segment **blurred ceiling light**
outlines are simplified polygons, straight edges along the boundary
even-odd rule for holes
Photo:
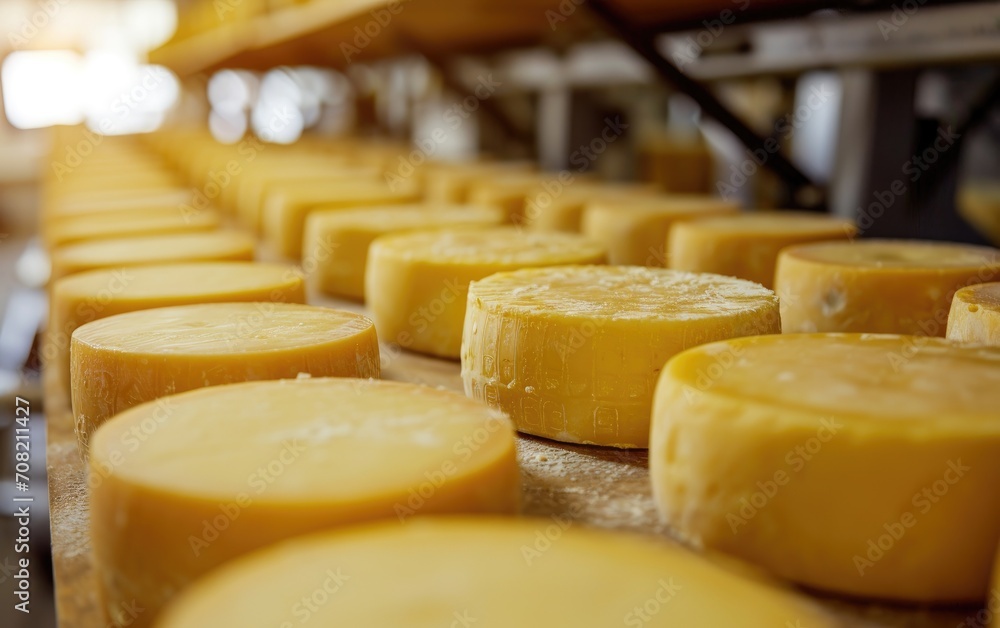
[[[140,65],[131,55],[106,52],[91,52],[86,55],[83,73],[86,88],[83,103],[87,126],[96,131],[110,135],[151,132],[161,124],[165,114],[177,101],[180,93],[179,81],[173,73],[164,66]]]
[[[210,79],[207,86],[207,95],[213,109],[222,113],[233,114],[247,110],[256,99],[260,84],[255,74],[247,71],[237,70],[223,70],[214,74]]]
[[[158,47],[168,41],[176,31],[177,23],[177,8],[174,0],[131,0],[121,5],[121,24],[133,45],[134,50],[148,51]]]
[[[244,136],[247,130],[247,117],[245,113],[241,112],[235,112],[225,113],[214,109],[210,112],[209,119],[209,129],[213,137],[222,144],[233,144],[241,140]]]
[[[5,112],[10,124],[19,129],[39,128],[60,124],[78,124],[84,119],[84,112],[80,96],[83,91],[83,62],[79,55],[70,51],[17,51],[7,56],[0,71]]]

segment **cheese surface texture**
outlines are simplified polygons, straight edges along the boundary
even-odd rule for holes
[[[605,248],[591,240],[572,234],[540,234],[509,227],[439,230],[387,235],[375,240],[369,250],[366,279],[366,298],[381,339],[411,350],[454,359],[459,358],[469,283],[495,273],[523,268],[572,264],[604,263]]]
[[[364,301],[364,280],[369,246],[375,238],[389,233],[452,227],[498,226],[505,222],[505,213],[500,207],[490,207],[438,204],[417,204],[332,211],[318,211],[311,213],[306,223],[302,263],[303,267],[318,289],[330,295]]]
[[[955,293],[948,318],[947,331],[946,335],[950,339],[962,342],[1000,346],[1000,283],[990,283],[969,286],[961,289]]]
[[[305,303],[304,281],[295,267],[289,265],[243,262],[207,262],[97,270],[76,274],[53,282],[50,298],[50,315],[42,351],[45,368],[59,368],[68,394],[70,390],[70,373],[69,352],[73,332],[85,323],[122,313],[166,306],[215,302],[274,302]]]
[[[579,266],[528,270],[499,274],[471,284],[461,355],[465,393],[507,413],[520,431],[567,442],[642,448],[648,445],[650,408],[657,375],[669,357],[693,345],[736,336],[780,332],[777,298],[762,286],[735,278],[638,267]]]
[[[330,376],[368,378],[379,378],[379,349],[373,323],[361,314],[297,304],[257,302],[201,304],[149,309],[118,315],[85,324],[73,333],[71,351],[71,386],[77,436],[84,451],[93,431],[112,416],[132,406],[164,396],[207,386],[255,380],[292,379],[303,373],[316,377]]]
[[[415,385],[375,380],[318,378],[232,384],[181,393],[126,410],[97,429],[90,450],[91,536],[103,607],[110,612],[136,604],[145,609],[133,625],[147,626],[168,600],[198,577],[222,563],[282,539],[350,523],[386,517],[401,527],[428,513],[514,513],[520,493],[513,431],[506,417],[456,393]]]
[[[307,215],[313,211],[339,209],[396,203],[409,203],[419,200],[419,194],[415,185],[401,185],[395,190],[381,181],[313,181],[306,185],[287,185],[272,193],[268,198],[264,211],[264,235],[279,254],[290,259],[301,259],[303,235]]]
[[[895,240],[865,240],[857,242],[831,242],[791,247],[781,253],[776,274],[776,291],[781,299],[783,330],[787,332],[862,332],[911,334],[944,337],[954,292],[963,287],[1000,278],[1000,250],[961,244]]]
[[[987,589],[993,553],[1000,535],[1000,506],[994,498],[1000,475],[1000,350],[964,346],[938,338],[863,334],[788,334],[729,340],[696,347],[674,357],[662,372],[655,394],[649,460],[654,497],[667,523],[683,538],[700,547],[724,551],[760,565],[782,577],[817,588],[848,595],[914,602],[981,602]]]
[[[737,203],[708,196],[670,196],[627,199],[623,201],[598,201],[588,204],[584,209],[581,228],[583,234],[601,241],[609,248],[609,264],[651,266],[666,266],[667,254],[664,248],[671,225],[680,221],[717,215],[735,214],[740,210]],[[702,272],[715,272],[707,269]]]
[[[212,232],[114,238],[89,240],[61,247],[52,253],[52,278],[57,279],[74,273],[102,268],[203,261],[253,261],[255,242],[249,235],[233,231],[212,231]]]
[[[670,229],[666,250],[669,268],[694,272],[708,272],[733,276],[754,281],[770,288],[774,286],[776,261],[782,248],[799,243],[851,238],[858,232],[852,222],[816,214],[783,211],[779,212],[745,213],[740,215],[679,222]]]
[[[831,618],[801,597],[759,578],[745,577],[675,546],[640,537],[575,527],[560,531],[549,547],[542,545],[559,527],[549,519],[433,517],[400,526],[393,522],[371,524],[287,541],[236,561],[195,584],[164,613],[160,628],[289,627],[306,622],[348,628],[403,626],[421,628],[473,625],[489,628],[560,626],[580,628],[714,626],[759,627],[797,625],[826,628],[836,625]]]

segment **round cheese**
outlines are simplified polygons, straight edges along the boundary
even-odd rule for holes
[[[46,369],[58,369],[64,390],[69,394],[69,357],[71,338],[74,331],[83,324],[120,313],[183,304],[231,302],[274,302],[305,303],[305,289],[301,274],[295,267],[277,264],[241,262],[206,262],[95,270],[68,276],[53,283],[50,298],[50,315],[41,352]]]
[[[656,378],[667,359],[682,350],[701,343],[743,335],[780,332],[777,298],[771,291],[752,283],[734,278],[639,267],[583,266],[528,270],[499,274],[471,284],[462,348],[462,375],[467,395],[507,412],[520,431],[562,441],[622,447],[647,447],[650,411]]]
[[[856,227],[849,221],[816,214],[789,212],[763,212],[679,222],[670,229],[666,250],[669,268],[694,272],[710,272],[738,277],[756,282],[770,288],[774,286],[776,260],[781,249],[799,243],[853,238],[857,231]]]
[[[150,309],[121,314],[85,324],[73,333],[71,348],[72,405],[81,449],[85,451],[91,434],[103,422],[127,408],[171,394],[207,386],[245,381],[293,378],[299,375],[378,378],[380,365],[378,343],[373,323],[361,314],[297,304],[258,302],[202,304]]]
[[[961,289],[956,292],[951,305],[947,326],[947,338],[962,342],[1000,346],[1000,283],[989,283],[969,286]]]
[[[783,329],[787,332],[859,332],[911,334],[944,337],[953,296],[959,288],[1000,278],[1000,250],[960,244],[915,241],[865,240],[854,243],[835,242],[796,246],[781,253],[776,274],[776,291],[780,297]]]
[[[426,231],[384,236],[375,240],[369,250],[366,292],[368,304],[381,338],[411,350],[455,359],[459,357],[469,283],[496,273],[520,268],[572,264],[602,263],[606,257],[603,247],[593,241],[572,234],[537,234],[510,227]]]
[[[170,396],[126,410],[98,428],[91,443],[89,480],[93,555],[103,605],[109,612],[136,604],[147,611],[138,618],[146,626],[173,596],[202,575],[225,562],[276,541],[353,522],[392,517],[397,526],[429,513],[514,513],[520,492],[513,431],[506,417],[456,393],[410,384],[372,380],[331,378],[270,381],[216,386]]]
[[[157,209],[140,209],[133,211],[116,211],[64,219],[55,223],[46,231],[45,239],[50,247],[57,247],[85,240],[207,231],[217,229],[221,224],[219,214],[212,210],[194,210],[188,211],[177,207]]]
[[[651,266],[665,266],[667,259],[665,245],[671,225],[680,221],[717,215],[738,213],[740,207],[737,203],[709,196],[691,196],[634,197],[623,201],[597,201],[585,206],[580,231],[585,235],[604,243],[608,248],[609,264]]]
[[[525,225],[531,229],[541,231],[559,231],[575,233],[581,231],[581,219],[585,206],[596,199],[612,202],[626,203],[635,198],[655,198],[656,187],[650,184],[629,184],[597,183],[587,180],[580,180],[579,176],[564,172],[553,176],[525,198],[524,217]]]
[[[289,628],[307,623],[324,626],[406,626],[412,628],[460,627],[569,626],[576,628],[714,626],[802,626],[830,628],[838,624],[814,604],[755,575],[739,573],[673,545],[641,537],[580,528],[561,521],[524,519],[437,517],[402,526],[384,522],[295,539],[258,552],[228,565],[191,587],[161,616],[160,628],[212,628],[224,626]]]
[[[378,237],[389,233],[452,227],[499,226],[506,220],[502,208],[438,204],[420,204],[377,207],[352,210],[318,211],[311,213],[306,222],[302,265],[313,286],[326,294],[360,301],[364,301],[364,280],[369,245]]]
[[[61,247],[52,253],[52,278],[56,279],[80,272],[102,268],[124,267],[194,261],[253,261],[255,242],[249,235],[233,231],[211,231],[213,232],[115,238],[89,240]]]
[[[763,566],[778,575],[814,587],[848,595],[916,602],[980,602],[986,592],[993,553],[1000,538],[1000,505],[995,498],[1000,472],[1000,350],[962,346],[942,339],[912,336],[841,334],[793,334],[729,340],[693,348],[668,361],[657,386],[652,419],[649,465],[655,499],[670,528],[697,546],[725,551]]]

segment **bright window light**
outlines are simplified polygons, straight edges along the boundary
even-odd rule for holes
[[[69,125],[81,123],[85,115],[80,95],[83,91],[83,62],[80,56],[70,51],[16,51],[7,56],[0,71],[5,112],[10,124],[19,129],[31,129],[64,124]]]

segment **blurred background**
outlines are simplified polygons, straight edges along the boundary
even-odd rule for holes
[[[40,180],[72,166],[106,136],[208,129],[221,144],[237,144],[251,137],[279,145],[347,134],[415,144],[424,158],[448,161],[487,155],[501,159],[535,160],[548,171],[591,172],[607,180],[654,182],[668,191],[718,194],[752,208],[801,208],[856,218],[863,234],[1000,244],[1000,3],[909,0],[5,0],[0,3],[0,272],[0,413],[2,512],[10,514],[13,403],[8,382],[35,368],[22,336],[45,310],[36,292],[14,288],[14,276],[30,285],[22,253],[36,230]],[[0,626],[54,626],[46,574],[35,571],[31,616],[11,611],[13,521],[7,515],[0,531]],[[32,547],[44,565],[48,530],[42,472],[44,414],[39,398],[33,407],[35,512]],[[60,144],[59,127],[84,125],[89,141]]]

